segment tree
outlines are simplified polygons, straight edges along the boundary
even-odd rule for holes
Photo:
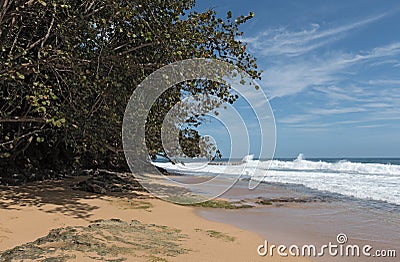
[[[152,0],[2,0],[0,7],[0,157],[3,169],[13,165],[25,168],[37,168],[61,166],[72,164],[80,166],[117,166],[123,163],[121,140],[121,125],[126,104],[135,87],[152,72],[169,63],[190,58],[217,58],[236,65],[247,72],[252,78],[260,78],[255,59],[247,52],[245,44],[237,39],[241,34],[238,27],[251,18],[252,14],[233,19],[230,11],[223,20],[212,9],[201,12],[192,11],[196,1]],[[147,142],[150,156],[164,153],[159,138],[162,120],[166,113],[184,93],[213,93],[223,102],[234,102],[236,97],[229,91],[229,87],[210,82],[197,83],[193,81],[168,90],[156,103],[149,118]],[[202,118],[194,118],[189,128],[182,137],[186,152],[198,152],[189,148],[199,143],[195,127],[201,124]]]

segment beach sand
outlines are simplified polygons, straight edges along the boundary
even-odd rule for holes
[[[70,261],[149,261],[307,261],[303,258],[260,257],[257,253],[257,246],[263,243],[262,237],[255,233],[222,223],[209,221],[195,214],[196,208],[177,205],[156,199],[146,194],[117,195],[106,196],[71,189],[71,184],[82,178],[72,178],[61,181],[37,182],[25,186],[0,188],[0,255],[0,261],[9,261],[11,257],[17,261],[28,261],[36,255],[32,261],[39,261],[49,257],[57,258],[52,261],[60,261],[65,258]],[[53,231],[49,234],[51,229],[65,228],[63,230]]]

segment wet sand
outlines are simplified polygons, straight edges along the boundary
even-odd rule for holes
[[[378,209],[347,200],[316,196],[311,193],[271,185],[263,184],[255,190],[247,190],[247,181],[242,181],[221,197],[229,199],[238,200],[242,199],[255,200],[259,197],[266,199],[303,199],[310,199],[310,201],[301,202],[272,202],[267,206],[259,206],[255,208],[243,210],[201,210],[196,212],[202,217],[215,221],[231,224],[246,230],[256,232],[269,242],[290,246],[294,244],[300,246],[314,244],[317,248],[329,243],[338,244],[336,237],[343,232],[348,238],[346,245],[352,245],[356,244],[360,246],[369,245],[373,246],[371,253],[378,249],[391,250],[397,250],[397,258],[368,257],[334,257],[327,255],[317,258],[312,257],[313,260],[322,261],[398,261],[400,242],[400,213],[395,210]]]

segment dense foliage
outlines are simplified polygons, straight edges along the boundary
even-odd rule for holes
[[[229,11],[223,20],[212,10],[201,12],[191,11],[195,4],[192,0],[45,0],[1,0],[0,5],[0,170],[4,172],[11,168],[33,169],[62,167],[66,165],[81,166],[118,166],[124,163],[121,142],[121,126],[126,104],[135,87],[153,71],[169,63],[189,58],[218,58],[239,66],[254,78],[260,77],[255,60],[246,50],[246,46],[237,39],[242,34],[237,27],[252,17],[252,14],[234,19]],[[162,120],[168,110],[182,96],[182,91],[194,93],[213,93],[226,102],[233,102],[235,98],[226,87],[213,83],[197,85],[193,83],[171,89],[160,98],[149,116],[146,137],[150,155],[163,154],[159,137]],[[187,129],[181,139],[198,140],[198,134],[192,129]],[[190,150],[191,143],[186,142],[185,151],[195,155],[197,149]],[[192,122],[194,126],[202,122],[200,118]]]

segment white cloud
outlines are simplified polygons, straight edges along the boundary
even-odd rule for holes
[[[400,54],[400,42],[396,42],[387,45],[375,48],[372,50],[364,54],[350,55],[352,54],[342,55],[342,58],[337,60],[336,62],[338,66],[341,65],[353,65],[353,64],[371,60],[374,59],[389,58],[388,61],[391,61],[393,56]],[[383,62],[385,61],[381,61],[379,62]]]
[[[249,44],[250,48],[254,50],[257,56],[264,56],[267,62],[266,67],[261,84],[269,95],[270,99],[296,94],[310,87],[321,86],[333,86],[345,76],[350,75],[349,68],[362,63],[370,63],[371,66],[375,66],[385,63],[398,63],[399,59],[394,59],[394,56],[400,54],[400,42],[396,42],[386,45],[374,48],[366,52],[361,52],[354,54],[350,53],[336,52],[314,55],[310,52],[320,47],[336,41],[354,30],[365,26],[390,15],[390,11],[377,15],[335,27],[322,26],[318,24],[311,24],[309,29],[294,31],[290,31],[284,27],[268,29],[253,37],[246,38],[242,39]],[[345,98],[345,94],[341,94],[342,98]]]
[[[365,107],[370,108],[386,108],[394,106],[388,103],[381,103],[377,102],[375,103],[368,103],[364,105]]]
[[[351,74],[350,70],[352,67],[367,63],[372,63],[380,60],[391,59],[395,56],[400,55],[400,42],[375,48],[363,54],[339,53],[326,55],[322,55],[318,57],[308,57],[308,59],[301,58],[291,59],[284,59],[276,60],[275,64],[271,64],[263,74],[263,78],[261,82],[261,86],[266,89],[270,99],[296,94],[308,88],[315,87],[337,86],[340,81],[348,79]],[[347,95],[331,89],[331,96],[334,92],[338,95]],[[358,69],[354,69],[356,73]]]
[[[286,127],[298,129],[299,128],[319,128],[336,127],[344,125],[351,125],[364,123],[364,126],[378,125],[377,122],[379,123],[383,121],[390,121],[397,126],[400,125],[400,108],[388,103],[366,103],[356,107],[346,107],[329,109],[323,108],[315,108],[307,110],[304,113],[292,115],[281,119],[277,119],[278,124],[285,124]],[[350,120],[339,120],[331,121],[326,116],[333,115],[349,114],[350,113],[361,113],[357,117]],[[349,119],[347,115],[345,119]],[[396,105],[400,105],[400,102]]]
[[[314,117],[312,114],[302,114],[300,115],[294,115],[281,119],[277,119],[278,123],[289,124],[294,124],[306,122],[315,118]]]
[[[322,123],[320,122],[306,122],[302,123],[302,122],[285,125],[286,128],[292,128],[297,130],[302,129],[312,130],[316,129],[319,130],[323,129],[326,130],[330,130],[333,128],[341,127],[350,125],[353,126],[356,124],[364,123],[366,121],[360,120],[346,120],[342,121],[330,121]]]
[[[400,88],[400,79],[375,79],[377,80],[372,80],[368,81],[369,84],[374,85],[392,85],[399,86]]]
[[[313,114],[320,115],[328,115],[352,113],[364,112],[367,111],[365,108],[359,107],[345,107],[341,108],[333,108],[329,109],[321,108],[314,109],[310,112]]]
[[[243,41],[247,42],[250,46],[253,49],[258,53],[265,56],[278,56],[282,55],[293,56],[298,56],[306,53],[337,40],[343,36],[348,32],[369,24],[382,18],[388,15],[388,13],[384,13],[379,15],[333,28],[323,28],[318,24],[312,24],[309,29],[306,29],[298,31],[290,31],[283,27],[267,30],[262,32],[255,37],[243,38]]]
[[[400,41],[353,53],[334,50],[327,52],[311,52],[321,47],[330,44],[347,35],[352,31],[376,21],[388,15],[388,13],[379,15],[333,28],[315,24],[311,25],[308,29],[299,31],[290,31],[285,28],[269,29],[252,38],[243,39],[249,43],[250,48],[256,51],[256,56],[262,56],[266,63],[266,68],[260,83],[262,87],[268,95],[270,100],[300,94],[308,101],[306,96],[311,95],[313,104],[308,103],[306,108],[297,107],[286,109],[285,117],[276,119],[278,123],[288,128],[301,128],[312,130],[349,125],[362,128],[379,127],[384,120],[395,122],[400,119],[400,84],[400,79],[388,74],[386,79],[386,71],[382,69],[378,79],[374,79],[375,75],[368,75],[369,70],[377,70],[389,67],[394,68],[400,62]],[[349,119],[350,113],[358,113]],[[288,115],[288,112],[296,112],[292,115]]]
[[[357,101],[360,100],[356,97],[351,95],[354,91],[353,92],[351,87],[351,89],[343,90],[342,88],[335,86],[326,86],[322,87],[320,86],[316,86],[318,87],[313,87],[312,91],[316,91],[319,93],[318,94],[327,96],[330,99],[334,101],[338,100],[343,101]]]
[[[359,113],[368,112],[367,108],[359,107],[349,107],[345,108],[330,109],[322,108],[316,108],[307,110],[304,114],[298,114],[289,116],[282,119],[278,119],[278,123],[285,124],[289,126],[297,128],[300,127],[305,127],[309,128],[316,127],[328,127],[340,125],[344,125],[360,123],[368,122],[376,119],[372,119],[368,117],[360,117],[354,120],[344,120],[338,121],[326,122],[326,116],[332,115],[336,115],[352,113]],[[325,120],[324,124],[319,122],[322,116]]]
[[[365,125],[357,126],[357,128],[369,129],[372,128],[377,128],[385,126],[386,125],[378,124],[376,125]]]

